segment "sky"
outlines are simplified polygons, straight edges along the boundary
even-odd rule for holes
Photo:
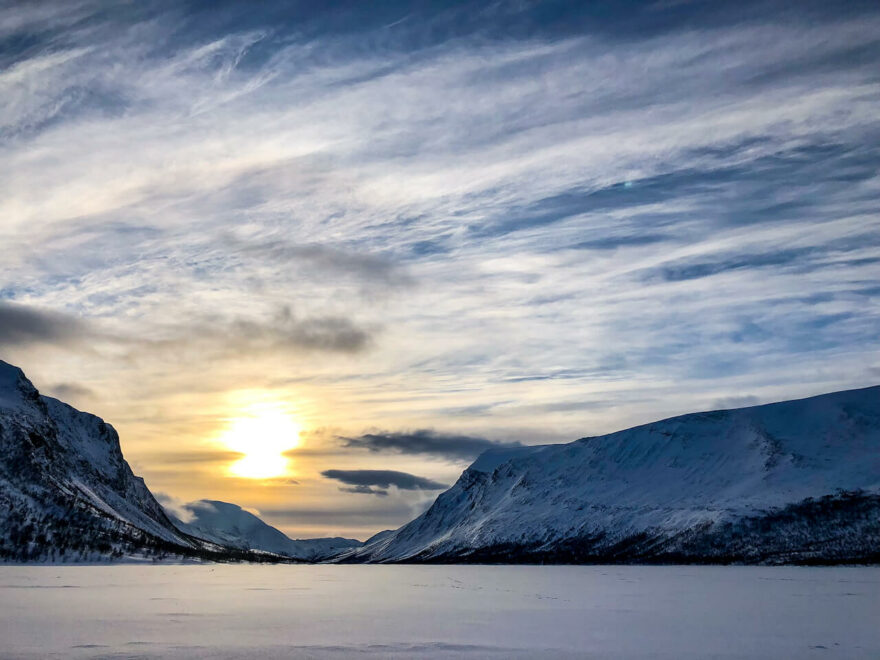
[[[880,383],[880,12],[877,2],[678,1],[628,2],[122,2],[0,2],[0,359],[20,366],[42,392],[104,417],[118,430],[128,463],[169,506],[206,498],[240,504],[293,537],[340,535],[364,538],[417,516],[482,451],[497,445],[565,442],[692,411],[758,404]]]

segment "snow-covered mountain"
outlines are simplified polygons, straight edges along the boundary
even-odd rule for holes
[[[393,533],[377,535],[360,548],[341,555],[340,561],[407,562],[816,562],[880,561],[880,386],[761,406],[685,415],[606,435],[563,444],[487,451],[425,513]]]
[[[494,450],[484,453],[425,513],[398,530],[379,533],[363,545],[348,539],[292,540],[237,505],[206,500],[189,505],[187,521],[172,520],[124,460],[115,430],[99,418],[40,394],[19,369],[0,360],[0,561],[67,560],[170,556],[215,559],[321,560],[340,550],[339,561],[637,562],[656,561],[723,562],[880,562],[880,386],[764,406],[687,415],[569,444]]]
[[[111,426],[96,416],[79,411],[60,401],[40,394],[19,368],[0,361],[0,561],[92,561],[128,557],[191,557],[207,559],[281,559],[264,553],[258,554],[194,537],[176,527],[141,479],[133,474],[122,454],[117,433]]]
[[[337,537],[293,540],[255,515],[234,504],[213,500],[202,500],[184,505],[182,513],[186,513],[186,523],[176,516],[180,511],[165,510],[174,519],[176,526],[191,535],[221,545],[246,550],[264,551],[306,561],[318,561],[335,555],[342,551],[363,545],[361,541]]]

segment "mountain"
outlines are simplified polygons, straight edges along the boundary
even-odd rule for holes
[[[687,415],[569,444],[490,450],[479,457],[425,513],[398,530],[381,532],[364,544],[348,539],[292,540],[237,505],[205,500],[188,505],[186,522],[170,517],[124,460],[115,430],[101,419],[40,394],[20,370],[0,360],[0,561],[92,561],[116,558],[185,558],[264,561],[321,560],[341,551],[334,562],[697,562],[812,563],[880,562],[880,386],[763,406]]]
[[[279,560],[278,556],[245,551],[213,541],[200,539],[176,527],[141,479],[133,474],[122,454],[117,433],[112,427],[96,416],[79,411],[60,401],[40,394],[20,369],[0,360],[0,561],[91,561],[126,558],[190,557],[204,559]]]
[[[568,444],[491,450],[481,455],[425,513],[393,533],[377,535],[361,548],[340,555],[339,561],[393,562],[664,563],[668,562],[825,563],[880,562],[880,386],[761,406],[685,415],[598,437],[584,438]]]
[[[291,539],[253,514],[234,504],[213,500],[202,500],[182,506],[187,523],[177,517],[173,511],[165,510],[174,520],[177,527],[195,537],[224,546],[247,550],[263,551],[306,561],[318,561],[335,555],[342,551],[363,545],[361,541],[343,538]]]

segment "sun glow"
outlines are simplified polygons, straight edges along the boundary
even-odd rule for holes
[[[241,415],[230,420],[230,424],[219,440],[231,450],[244,455],[229,467],[229,473],[238,477],[254,479],[264,479],[282,476],[288,471],[289,460],[283,453],[296,447],[299,443],[300,426],[286,410],[283,404],[275,403],[256,403],[248,406]]]

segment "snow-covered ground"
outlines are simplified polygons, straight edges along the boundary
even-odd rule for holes
[[[0,566],[0,658],[92,657],[141,658],[500,658],[880,658],[880,569],[857,567],[811,568],[784,567],[512,566],[159,565],[155,566],[116,565],[112,566]]]

